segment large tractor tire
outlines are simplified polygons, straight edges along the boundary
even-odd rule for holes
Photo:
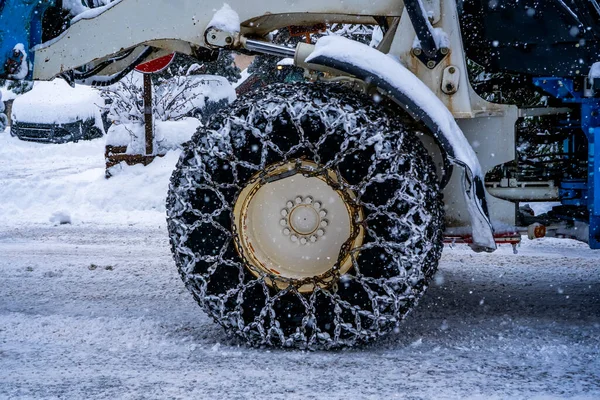
[[[172,176],[167,203],[168,225],[174,257],[182,279],[204,311],[228,331],[241,337],[250,344],[306,348],[335,348],[368,342],[394,329],[419,300],[436,270],[442,248],[443,208],[433,163],[417,136],[415,125],[410,118],[339,85],[313,84],[268,86],[262,95],[247,96],[213,116],[206,126],[199,129],[185,149]]]

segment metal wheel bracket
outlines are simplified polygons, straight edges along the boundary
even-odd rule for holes
[[[445,68],[442,75],[441,89],[445,94],[450,95],[454,94],[458,91],[460,80],[460,75],[458,67],[452,65]]]
[[[208,46],[212,48],[227,48],[232,47],[239,43],[239,33],[235,32],[231,32],[225,31],[214,27],[210,27],[204,32],[205,41]]]
[[[421,61],[428,69],[433,69],[449,54],[450,49],[446,47],[441,47],[436,41],[434,34],[434,29],[424,3],[420,0],[405,0],[404,4],[408,15],[417,35],[419,45],[413,48],[412,55]],[[436,6],[435,1],[430,1],[426,4],[431,7],[436,8],[439,16],[440,6],[439,1]],[[434,10],[432,20],[435,19],[435,12]]]
[[[418,59],[429,69],[433,69],[439,64],[447,57],[451,50],[445,47],[436,50],[432,54],[428,54],[423,51],[421,47],[416,47],[412,49],[411,54]]]
[[[324,68],[330,71],[336,71],[340,75],[350,75],[376,86],[378,90],[398,104],[416,120],[422,122],[430,131],[444,156],[450,163],[464,170],[462,181],[465,199],[473,231],[473,249],[484,251],[494,251],[496,247],[487,204],[483,173],[477,156],[469,142],[449,111],[433,92],[408,70],[399,63],[375,49],[363,44],[343,38],[326,37],[327,41],[325,45],[308,48],[307,44],[299,44],[296,59],[296,65],[308,68]],[[448,83],[454,85],[453,89],[458,89],[458,71],[450,74],[451,65],[447,70]],[[397,76],[403,76],[407,78],[403,84],[398,84]],[[355,60],[345,55],[349,53],[362,55]],[[444,176],[442,180],[444,185],[450,176]]]

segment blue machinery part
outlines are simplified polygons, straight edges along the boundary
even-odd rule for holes
[[[32,64],[33,54],[30,50],[34,46],[42,42],[42,19],[46,9],[54,4],[54,0],[0,0],[0,79],[32,79]]]
[[[564,103],[579,105],[581,110],[580,123],[581,129],[585,133],[588,143],[588,174],[587,179],[580,180],[574,179],[561,182],[560,196],[562,205],[585,207],[588,214],[589,232],[589,246],[594,249],[600,249],[600,151],[595,151],[596,142],[600,145],[600,97],[585,97],[583,90],[576,90],[573,80],[566,78],[544,77],[542,78],[534,78],[534,84]]]

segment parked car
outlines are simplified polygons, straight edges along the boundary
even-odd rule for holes
[[[104,106],[104,100],[96,89],[81,85],[69,86],[63,79],[56,79],[49,82],[36,82],[32,90],[16,98],[13,103],[11,115],[12,124],[10,134],[21,139],[40,142],[61,143],[70,141],[87,140],[102,137],[105,132],[101,111]]]

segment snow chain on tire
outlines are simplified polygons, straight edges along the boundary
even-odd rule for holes
[[[183,281],[204,310],[228,331],[241,337],[250,344],[306,348],[335,348],[369,342],[393,329],[416,304],[435,272],[442,248],[443,210],[433,163],[415,133],[415,126],[408,117],[375,103],[369,98],[338,85],[314,84],[273,85],[241,99],[212,117],[206,127],[200,128],[186,147],[172,176],[167,203],[168,225],[173,254]],[[355,205],[363,208],[364,241],[351,251],[352,267],[347,273],[335,276],[331,284],[325,286],[315,278],[314,290],[302,293],[292,280],[284,289],[272,284],[273,277],[254,268],[236,244],[239,239],[233,223],[233,205],[244,187],[272,165],[280,165],[299,160],[308,160],[341,176],[339,185],[356,193]]]

